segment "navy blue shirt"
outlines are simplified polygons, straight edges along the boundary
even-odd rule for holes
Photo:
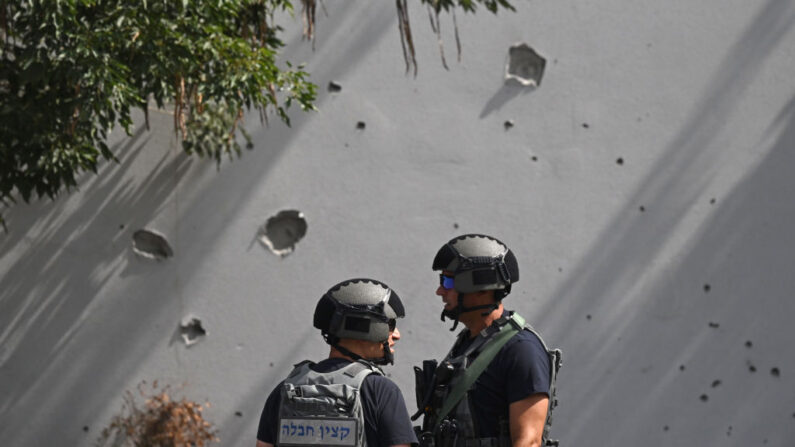
[[[412,426],[401,391],[394,382],[383,376],[376,374],[371,374],[364,379],[360,392],[365,422],[365,436],[368,447],[386,446],[404,444],[417,444],[417,439]],[[272,391],[267,400],[260,419],[257,436],[258,440],[275,445],[278,431],[278,420],[282,382]],[[351,363],[348,359],[332,358],[321,361],[311,367],[314,371],[323,373],[337,370]]]
[[[538,336],[524,329],[510,339],[501,349],[477,380],[469,392],[474,421],[480,437],[499,437],[499,419],[509,420],[509,405],[537,393],[549,394],[550,380],[550,360],[544,347]],[[460,355],[472,343],[473,338],[465,341],[454,350],[453,355]]]

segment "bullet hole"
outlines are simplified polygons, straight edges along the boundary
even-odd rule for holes
[[[640,206],[639,209],[640,212],[645,212],[646,208],[644,206]]]
[[[727,430],[727,437],[731,437],[731,435],[733,427],[731,426],[729,426]]]
[[[453,227],[454,229],[458,229],[459,228],[459,224],[457,223],[453,223]]]
[[[720,380],[714,380],[711,385],[712,388],[715,388],[721,385],[722,381]]]
[[[123,230],[125,229],[125,225],[124,224],[120,224],[119,226],[119,230]]]
[[[591,126],[587,123],[582,123],[582,127],[586,129],[589,129],[590,127]]]
[[[187,346],[190,346],[198,342],[203,337],[207,335],[207,331],[203,328],[201,320],[197,317],[192,315],[188,315],[182,319],[179,329],[181,337]]]
[[[345,148],[348,148],[349,146],[348,142],[347,144],[346,142],[344,145]]]
[[[538,161],[538,157],[536,156],[532,156],[531,159],[533,162],[537,162]]]
[[[274,367],[274,363],[272,362],[270,362],[269,365],[269,367]]]
[[[719,328],[720,324],[715,322],[709,322],[709,327],[714,328]]]
[[[669,427],[670,426],[666,425],[663,427],[663,431],[667,431],[665,432],[669,431]]]
[[[703,289],[705,293],[709,293],[711,291],[711,287],[710,284],[704,284]]]
[[[745,345],[747,348],[751,348],[753,345],[752,341],[751,340],[747,340],[745,343]]]
[[[133,237],[133,250],[136,254],[149,259],[162,260],[173,256],[173,251],[168,242],[163,235],[151,230],[142,229],[134,232]]]
[[[525,43],[519,43],[510,47],[509,52],[509,60],[506,69],[505,79],[517,82],[523,86],[537,87],[540,86],[546,64],[546,60]]]
[[[680,365],[679,368],[680,371],[684,371],[685,369],[685,365]]]
[[[709,398],[707,394],[702,394],[699,398],[702,402],[706,402],[710,399]]]
[[[507,120],[504,122],[504,126],[505,130],[508,130],[514,127],[514,121],[512,120]]]
[[[622,158],[618,158],[616,161],[617,164],[619,165],[623,165],[624,163],[624,159]]]
[[[710,201],[710,204],[714,205],[716,203],[716,199],[714,198],[713,197]]]
[[[364,130],[366,127],[366,123],[362,121],[358,121],[356,125],[356,129],[360,130]]]
[[[89,427],[87,426],[83,426],[83,431],[85,432],[89,432]]]
[[[341,85],[333,81],[330,81],[328,85],[328,91],[333,93],[337,93],[341,91],[342,89]]]
[[[244,414],[240,411],[236,411],[235,414],[235,416],[240,417],[244,416],[242,415]]]
[[[757,369],[754,365],[749,363],[748,366],[749,370],[751,373],[755,373],[757,370]]]
[[[586,317],[587,320],[591,320],[592,318],[592,317],[589,313]]]
[[[780,371],[779,368],[775,367],[773,368],[772,368],[770,372],[772,376],[777,377],[781,376],[780,375]]]
[[[292,253],[297,243],[305,236],[307,229],[307,224],[302,212],[295,210],[283,210],[276,215],[269,218],[264,225],[260,228],[258,236],[259,241],[273,253],[279,256],[284,257]]]

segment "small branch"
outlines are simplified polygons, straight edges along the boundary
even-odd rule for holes
[[[403,49],[404,60],[406,64],[406,73],[408,73],[413,64],[414,69],[414,76],[417,77],[417,66],[415,50],[411,31],[407,5],[406,0],[396,0],[396,4],[397,10],[402,49]]]

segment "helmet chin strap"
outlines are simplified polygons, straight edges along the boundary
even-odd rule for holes
[[[337,341],[328,343],[343,354],[355,360],[362,360],[380,365],[394,364],[394,356],[392,353],[387,339],[382,345],[384,354],[383,357],[377,358],[365,358],[340,345]]]
[[[485,317],[495,310],[499,308],[499,303],[494,303],[468,307],[463,306],[462,301],[459,296],[458,303],[454,309],[450,310],[443,309],[440,319],[443,321],[447,318],[452,319],[454,323],[450,330],[453,331],[456,329],[459,322],[460,315],[467,312],[483,309],[489,309],[481,313],[481,316]]]

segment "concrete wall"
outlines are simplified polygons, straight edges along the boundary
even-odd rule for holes
[[[155,129],[111,138],[120,161],[84,178],[77,194],[15,207],[6,213],[10,230],[0,236],[0,437],[8,446],[90,445],[121,405],[123,391],[146,379],[181,385],[186,396],[213,404],[206,414],[220,429],[221,446],[253,446],[258,418],[267,393],[299,359],[324,357],[326,348],[310,321],[314,303],[328,287],[348,277],[371,276],[392,285],[404,299],[410,316],[402,322],[397,365],[388,369],[414,411],[412,365],[443,355],[454,337],[438,319],[441,306],[430,262],[441,243],[463,232],[487,232],[507,242],[519,259],[523,277],[505,303],[525,315],[565,357],[553,433],[569,446],[670,445],[794,445],[795,441],[795,350],[793,340],[795,241],[795,82],[795,0],[539,1],[517,3],[518,13],[457,15],[463,47],[462,62],[456,62],[451,17],[441,19],[449,71],[443,70],[425,12],[413,1],[410,11],[418,45],[419,76],[405,76],[394,5],[377,2],[326,2],[328,16],[318,14],[316,51],[300,39],[300,21],[288,19],[286,60],[305,62],[320,90],[317,113],[294,112],[292,129],[274,121],[266,129],[250,116],[256,149],[220,166],[183,156],[171,132],[171,116],[153,113]],[[291,255],[276,257],[257,240],[259,227],[282,210],[301,210],[309,228]],[[540,88],[523,88],[502,82],[509,45],[524,41],[548,60]],[[174,256],[160,262],[133,253],[132,234],[142,228],[157,230],[170,242]],[[199,317],[208,334],[190,348],[180,339],[179,322],[190,313]],[[330,80],[343,86],[336,94],[325,90]]]

